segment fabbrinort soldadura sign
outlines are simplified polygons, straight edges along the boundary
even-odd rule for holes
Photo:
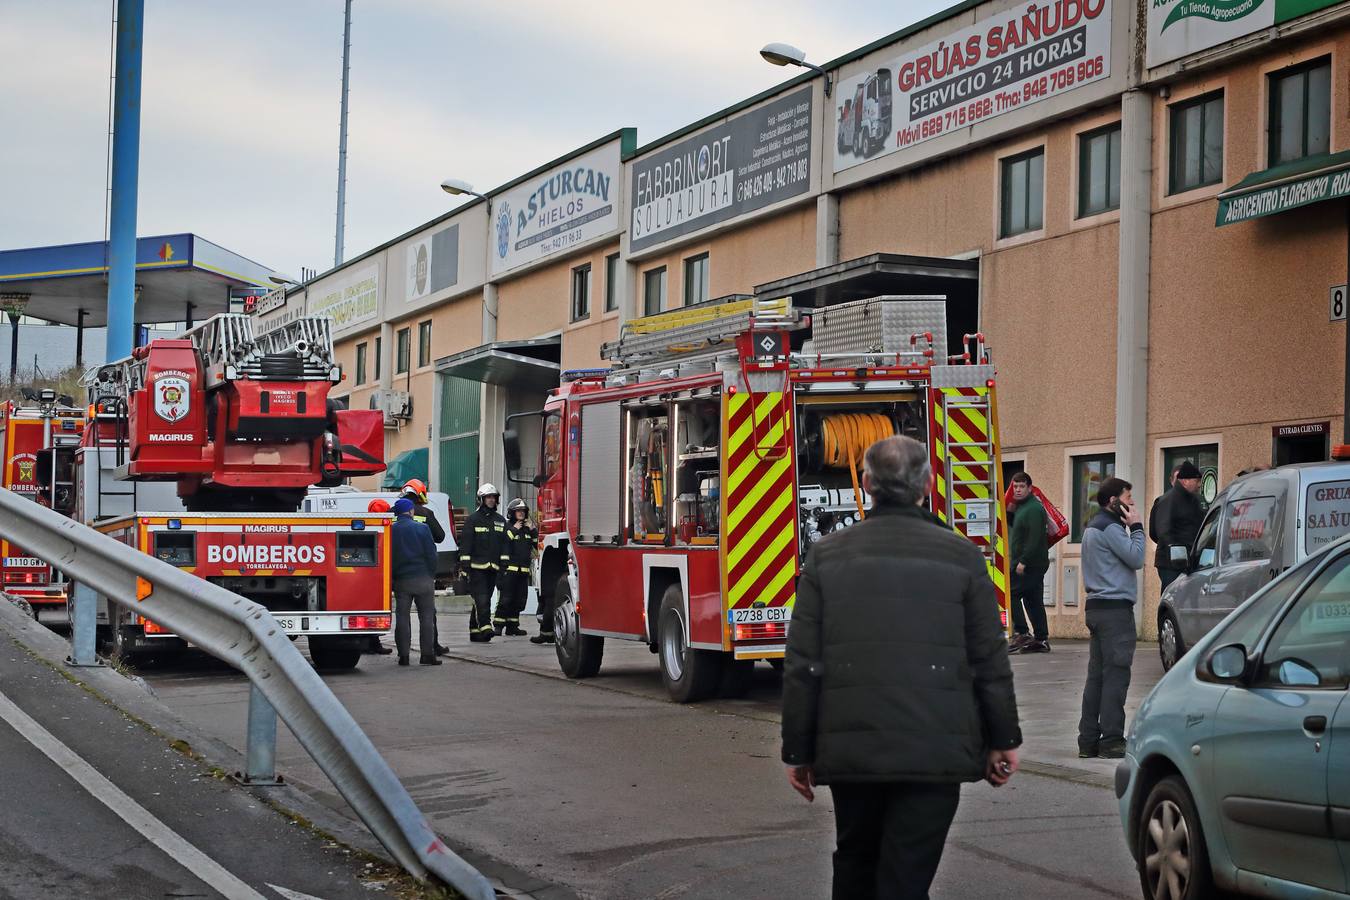
[[[736,116],[724,123],[634,162],[630,198],[630,250],[636,252],[809,191],[811,176],[811,124],[812,90],[807,88]]]

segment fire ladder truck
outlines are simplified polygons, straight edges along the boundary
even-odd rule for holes
[[[26,391],[24,404],[0,403],[0,486],[70,516],[74,506],[72,463],[83,432],[85,411],[74,406],[71,398],[57,395],[54,390]],[[0,589],[27,601],[39,615],[45,612],[64,614],[69,586],[62,573],[8,541],[0,541]]]
[[[1007,627],[1008,598],[1007,524],[1002,497],[994,371],[981,335],[966,335],[960,355],[948,356],[945,299],[880,297],[815,310],[808,318],[781,301],[741,300],[685,309],[632,321],[601,352],[614,368],[569,372],[541,411],[509,416],[503,444],[511,481],[521,464],[520,433],[541,433],[537,472],[541,549],[536,565],[541,594],[553,603],[557,659],[568,677],[597,675],[606,638],[643,641],[657,655],[668,694],[680,703],[746,691],[755,659],[781,665],[801,561],[812,542],[864,519],[872,503],[859,482],[863,451],[875,440],[901,433],[928,445],[936,483],[927,505],[942,521],[982,549]]]
[[[343,375],[333,356],[330,318],[304,317],[259,336],[250,316],[224,313],[174,339],[162,339],[88,373],[89,418],[73,463],[76,518],[134,548],[254,600],[269,609],[285,634],[308,637],[311,658],[318,668],[351,668],[360,660],[360,637],[390,630],[390,517],[386,514],[345,515],[299,512],[306,489],[384,470],[382,413],[345,409],[328,397]],[[183,646],[173,634],[99,596],[99,621],[114,654],[122,656]],[[76,589],[97,592],[97,586],[76,585]]]

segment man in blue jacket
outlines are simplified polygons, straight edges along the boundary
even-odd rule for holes
[[[1112,476],[1101,483],[1096,499],[1100,510],[1089,524],[1082,537],[1081,560],[1086,597],[1085,618],[1090,634],[1090,654],[1079,729],[1079,757],[1117,759],[1124,756],[1125,701],[1130,681],[1136,637],[1134,614],[1138,582],[1137,573],[1145,562],[1145,540],[1140,514],[1132,502],[1131,483]]]
[[[435,624],[434,582],[437,560],[436,547],[428,527],[413,518],[415,504],[406,497],[395,501],[392,510],[396,518],[391,530],[393,579],[397,613],[395,636],[399,666],[410,665],[411,608],[416,605],[419,622],[420,665],[442,665],[435,653]]]

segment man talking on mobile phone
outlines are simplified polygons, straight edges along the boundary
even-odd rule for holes
[[[1085,618],[1090,634],[1090,653],[1079,728],[1079,757],[1116,759],[1124,757],[1125,704],[1137,636],[1133,610],[1137,597],[1137,573],[1145,562],[1145,540],[1140,516],[1131,497],[1132,484],[1114,476],[1101,483],[1096,499],[1100,509],[1085,530],[1082,541],[1081,560],[1086,597]]]

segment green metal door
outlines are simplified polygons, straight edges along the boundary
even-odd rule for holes
[[[448,376],[441,376],[441,402],[439,436],[440,442],[439,489],[448,494],[452,505],[470,509],[474,507],[479,469],[479,439],[481,382]]]

